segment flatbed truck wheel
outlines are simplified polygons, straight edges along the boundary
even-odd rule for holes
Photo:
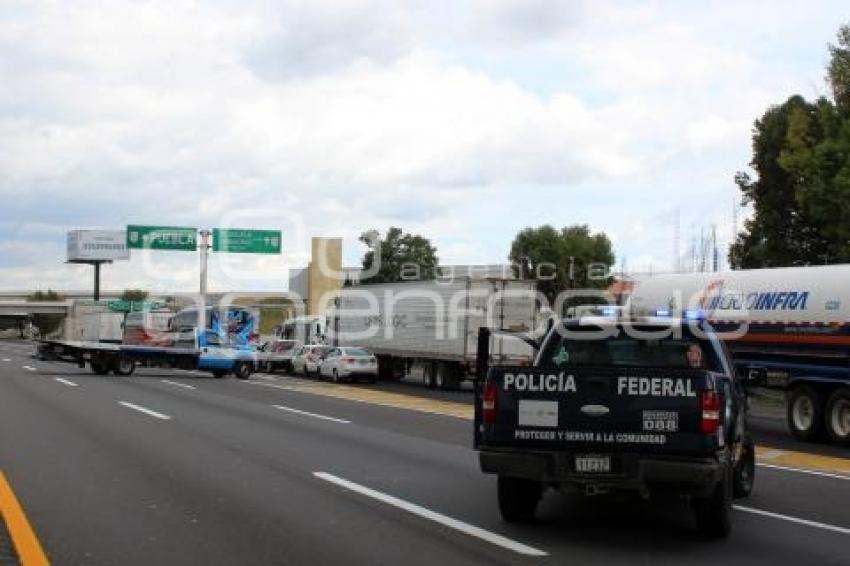
[[[850,388],[844,388],[838,389],[831,394],[827,402],[824,418],[826,430],[831,440],[835,443],[842,446],[850,446]]]
[[[804,441],[817,441],[823,437],[824,421],[824,402],[820,393],[813,387],[806,385],[802,385],[792,389],[788,396],[787,403],[787,424],[793,436]]]
[[[542,492],[542,485],[536,481],[499,475],[498,480],[498,502],[501,515],[505,521],[514,523],[531,521],[534,517]]]
[[[697,499],[693,503],[698,529],[704,534],[712,538],[725,538],[731,533],[731,520],[733,493],[733,472],[731,464],[727,464],[723,478],[716,485],[711,496],[704,499]]]
[[[93,357],[90,361],[90,366],[92,372],[98,375],[107,375],[110,370],[109,364],[102,360],[98,358]]]
[[[239,379],[246,380],[250,378],[252,371],[252,365],[247,362],[238,362],[234,369],[234,375]]]
[[[129,376],[133,374],[136,368],[136,365],[134,361],[124,358],[120,358],[114,362],[113,373],[118,376]]]

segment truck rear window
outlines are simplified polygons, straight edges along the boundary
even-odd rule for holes
[[[659,339],[640,339],[629,336],[621,336],[598,339],[578,339],[568,336],[564,337],[552,336],[547,342],[539,360],[540,365],[560,368],[596,366],[594,367],[644,367],[682,369],[705,369],[718,371],[718,363],[709,344],[690,337]]]

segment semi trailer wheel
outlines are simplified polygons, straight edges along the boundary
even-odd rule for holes
[[[787,402],[787,421],[790,431],[796,438],[806,441],[815,441],[822,438],[824,420],[823,416],[824,410],[823,398],[815,388],[806,385],[794,388],[790,393]]]
[[[831,440],[835,443],[844,446],[850,446],[850,388],[839,388],[829,397],[824,415],[825,419],[825,428]]]

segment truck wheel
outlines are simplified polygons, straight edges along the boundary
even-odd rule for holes
[[[833,392],[826,405],[825,418],[826,429],[832,441],[843,446],[850,446],[850,388],[841,388]]]
[[[133,374],[136,368],[136,365],[134,361],[121,357],[114,363],[113,372],[116,376],[129,376]]]
[[[106,375],[109,373],[110,369],[108,364],[104,363],[104,361],[100,359],[92,358],[90,362],[91,371],[98,375]]]
[[[751,437],[748,434],[742,442],[740,459],[736,464],[733,473],[733,493],[735,498],[744,498],[749,496],[753,488],[755,477],[755,446]]]
[[[723,479],[715,487],[713,493],[709,498],[694,500],[694,508],[698,529],[706,535],[712,538],[726,538],[731,531],[731,517],[733,493],[732,478],[733,474],[730,463],[726,467]]]
[[[526,522],[533,519],[542,493],[542,487],[540,483],[535,481],[499,475],[498,480],[498,501],[500,512],[504,520],[508,522]]]
[[[239,379],[246,380],[250,378],[252,371],[252,367],[250,363],[246,362],[238,362],[234,369],[234,375]]]
[[[456,364],[448,362],[443,362],[438,365],[436,381],[436,385],[438,389],[454,391],[460,389],[460,369]]]
[[[425,380],[427,386],[431,389],[437,388],[438,384],[438,368],[436,363],[429,363],[424,367],[423,372],[423,376]]]
[[[796,438],[806,441],[815,441],[822,438],[824,420],[823,416],[824,406],[822,397],[818,391],[810,386],[804,385],[795,388],[790,392],[787,402],[787,421],[790,431]]]

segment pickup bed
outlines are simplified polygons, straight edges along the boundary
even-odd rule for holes
[[[532,519],[539,500],[546,488],[577,488],[590,496],[616,489],[636,490],[647,499],[670,494],[691,500],[700,530],[721,537],[729,534],[732,497],[745,497],[752,490],[754,475],[754,448],[746,426],[747,399],[742,383],[734,375],[725,348],[708,326],[701,323],[672,322],[644,324],[594,321],[591,325],[569,320],[554,326],[545,337],[533,367],[491,367],[476,388],[475,441],[482,472],[498,475],[498,500],[503,519],[513,522]]]

